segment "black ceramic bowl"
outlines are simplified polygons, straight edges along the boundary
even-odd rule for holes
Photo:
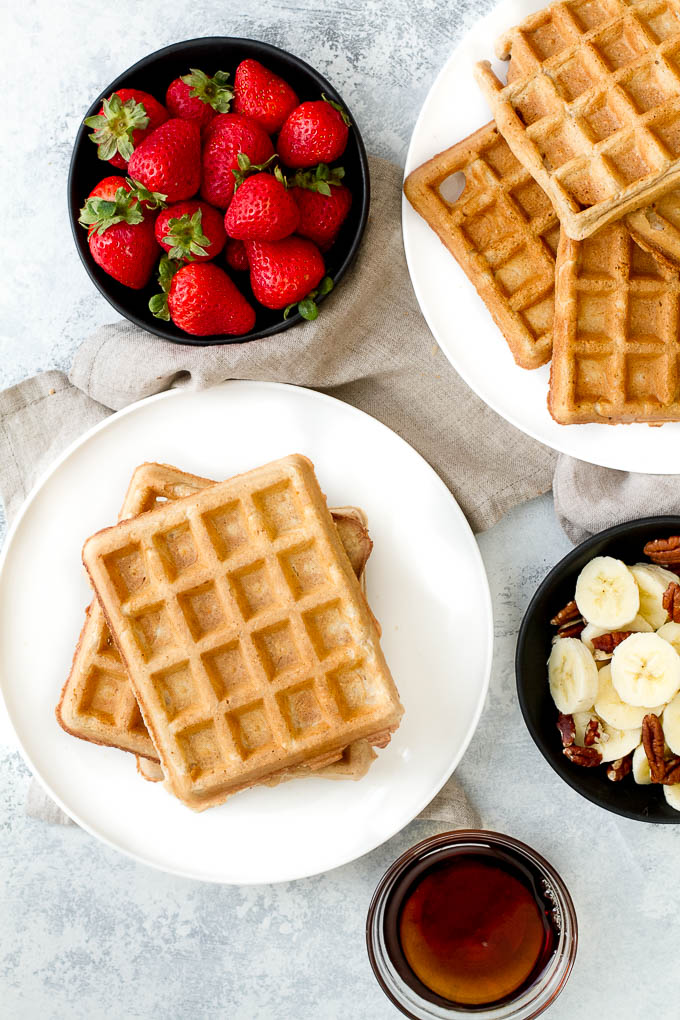
[[[339,162],[345,169],[345,182],[353,194],[352,207],[335,243],[325,257],[327,274],[338,284],[356,254],[366,225],[370,199],[369,173],[365,148],[355,120],[342,98],[328,81],[300,58],[264,42],[230,37],[211,37],[180,42],[159,50],[139,61],[105,87],[82,118],[97,113],[103,98],[122,87],[140,88],[164,102],[167,87],[173,79],[195,66],[212,75],[217,69],[230,72],[232,82],[236,66],[245,58],[255,58],[286,80],[295,90],[301,101],[321,98],[322,93],[347,109],[352,124],[347,147]],[[68,189],[70,221],[77,249],[91,279],[100,292],[119,313],[141,327],[171,342],[199,346],[248,341],[270,336],[289,328],[302,318],[297,312],[284,321],[283,312],[266,309],[254,302],[246,273],[232,273],[218,255],[217,263],[225,268],[257,311],[255,328],[244,337],[215,336],[209,337],[192,337],[168,322],[154,318],[148,308],[149,298],[158,291],[155,274],[146,289],[135,291],[120,284],[101,270],[91,257],[85,229],[78,224],[79,211],[92,188],[104,177],[122,172],[97,158],[96,147],[87,136],[92,132],[81,123],[76,139],[70,166]]]
[[[564,557],[550,572],[538,589],[529,605],[520,628],[516,652],[516,683],[521,710],[532,738],[549,764],[574,790],[601,807],[628,818],[655,823],[680,823],[680,813],[667,805],[660,785],[637,785],[631,775],[616,783],[607,779],[605,767],[585,768],[573,764],[564,756],[556,722],[558,713],[549,691],[547,676],[547,663],[555,630],[549,620],[573,598],[578,574],[588,561],[599,555],[614,556],[629,564],[644,561],[643,547],[648,540],[680,533],[680,516],[660,516],[640,519],[612,527],[588,539]]]

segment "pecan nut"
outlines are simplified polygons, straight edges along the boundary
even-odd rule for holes
[[[632,752],[631,752],[622,758],[617,759],[609,764],[606,770],[607,778],[614,782],[620,781],[632,771]]]
[[[647,542],[644,547],[644,552],[647,557],[657,564],[680,566],[680,535],[662,539],[658,539]]]
[[[572,600],[555,615],[550,621],[551,625],[559,628],[565,624],[575,622],[581,618],[576,602]]]
[[[612,654],[615,648],[631,635],[632,631],[614,631],[609,633],[598,636],[591,639],[591,643],[596,650],[601,651],[607,654]]]
[[[589,721],[585,731],[584,740],[584,747],[591,747],[601,735],[599,724],[599,720],[592,717]]]
[[[663,608],[668,612],[670,620],[680,624],[680,584],[675,582],[671,582],[664,593],[662,599]]]
[[[562,744],[564,748],[574,744],[575,736],[575,727],[573,715],[560,713],[557,720],[557,727],[560,733]]]
[[[644,717],[642,727],[642,741],[650,769],[650,776],[653,783],[663,783],[667,771],[665,759],[665,741],[661,722],[656,714],[650,713]]]
[[[601,752],[596,747],[581,747],[575,744],[563,748],[563,754],[573,763],[585,767],[591,767],[598,766],[602,760]]]

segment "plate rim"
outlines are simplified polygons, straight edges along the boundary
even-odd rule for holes
[[[424,301],[415,266],[418,257],[411,227],[421,219],[406,198],[402,185],[401,206],[401,219],[404,250],[411,283],[421,312],[431,333],[445,357],[471,390],[492,410],[510,424],[535,441],[557,453],[613,470],[632,471],[636,473],[672,475],[677,473],[677,465],[673,465],[668,457],[668,466],[656,462],[649,466],[644,465],[645,451],[640,454],[641,464],[627,465],[616,455],[600,454],[598,459],[596,444],[584,444],[585,449],[575,449],[569,438],[569,430],[582,428],[578,425],[558,426],[562,431],[556,433],[554,439],[538,434],[536,429],[522,420],[514,410],[500,407],[498,401],[482,395],[477,382],[448,348],[448,343],[443,342],[430,317],[428,302]],[[415,158],[414,149],[421,139],[427,109],[451,68],[460,57],[460,50],[466,47],[471,34],[482,31],[482,26],[495,20],[501,9],[509,11],[520,6],[524,13],[518,12],[517,19],[527,16],[532,10],[525,11],[532,0],[501,0],[492,9],[469,25],[437,73],[421,105],[409,142],[405,161],[403,181],[421,162]],[[447,253],[469,287],[475,288],[453,256]],[[490,322],[505,344],[501,333],[488,312]],[[645,423],[632,423],[633,427],[652,428]],[[493,63],[496,59],[491,45],[489,58]],[[614,428],[603,423],[590,423],[595,426]],[[520,369],[512,360],[512,367],[522,371],[539,371]],[[493,113],[489,110],[487,123],[493,119]],[[616,423],[622,428],[630,427],[625,423]],[[548,391],[546,383],[545,401],[547,406]],[[497,33],[493,31],[490,37],[495,38]],[[677,423],[666,422],[661,424],[672,425]]]
[[[288,383],[254,380],[226,380],[204,390],[176,387],[146,397],[108,415],[75,439],[42,471],[26,496],[8,528],[0,553],[0,591],[8,557],[24,518],[46,484],[73,454],[111,424],[149,404],[223,388],[266,389],[289,392],[299,397],[301,390],[310,399],[324,403],[338,404],[360,418],[366,418],[393,437],[425,466],[448,498],[466,534],[481,582],[481,594],[486,607],[487,623],[483,674],[470,724],[457,754],[452,756],[450,766],[433,790],[419,803],[414,813],[377,838],[368,840],[368,845],[357,854],[351,852],[330,866],[294,874],[284,874],[274,879],[266,877],[248,882],[235,881],[228,877],[201,874],[190,868],[180,868],[149,859],[133,849],[119,845],[67,806],[34,764],[15,725],[5,697],[3,675],[0,669],[0,703],[4,709],[21,757],[31,773],[51,799],[81,828],[108,847],[145,866],[183,878],[225,885],[261,886],[314,877],[353,862],[378,848],[412,822],[440,791],[456,770],[476,732],[489,690],[494,648],[494,626],[493,607],[487,574],[477,540],[457,500],[436,471],[415,448],[396,432],[369,413],[334,396],[309,388]]]

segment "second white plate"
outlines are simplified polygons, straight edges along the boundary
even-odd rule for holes
[[[672,475],[680,470],[680,423],[667,423],[660,427],[641,425],[589,425],[559,426],[551,417],[547,408],[549,365],[529,372],[516,366],[504,339],[472,285],[443,244],[404,198],[403,203],[403,230],[406,255],[413,284],[421,308],[431,330],[448,359],[465,381],[488,405],[521,430],[558,451],[592,463],[621,470]],[[504,0],[466,34],[434,82],[416,123],[406,162],[406,173],[493,119],[472,74],[476,61],[493,57],[495,38],[534,11],[547,5],[544,0]]]

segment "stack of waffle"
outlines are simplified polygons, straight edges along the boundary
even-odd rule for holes
[[[478,291],[503,334],[518,365],[529,370],[552,360],[548,406],[559,424],[641,422],[656,424],[680,419],[680,277],[680,0],[563,0],[533,14],[498,40],[495,54],[507,63],[507,84],[502,83],[486,61],[477,65],[476,77],[496,120],[411,172],[404,185],[408,199],[439,235]],[[460,171],[466,183],[458,198],[448,200],[446,181]]]
[[[84,544],[83,559],[96,595],[89,609],[56,714],[61,726],[76,737],[135,753],[140,773],[147,779],[164,779],[171,792],[193,809],[202,810],[247,787],[311,775],[332,779],[360,779],[399,723],[403,708],[379,645],[379,629],[360,587],[372,545],[361,510],[350,507],[329,511],[309,460],[296,454],[218,484],[159,464],[144,464],[135,471],[117,525],[97,533]]]

